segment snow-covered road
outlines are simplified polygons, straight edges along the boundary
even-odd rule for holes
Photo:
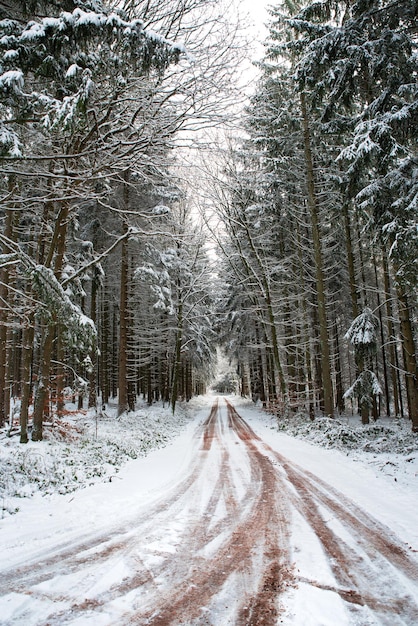
[[[173,625],[252,626],[283,624],[295,626],[418,625],[418,562],[413,547],[407,544],[415,539],[401,523],[391,525],[391,512],[376,516],[373,508],[393,495],[392,506],[402,505],[402,494],[380,494],[370,507],[351,497],[355,492],[348,465],[345,469],[350,490],[341,490],[338,467],[329,481],[323,479],[328,460],[323,450],[324,471],[315,473],[307,444],[297,442],[306,455],[286,454],[286,436],[261,437],[256,426],[247,424],[247,413],[223,398],[215,401],[197,427],[188,431],[172,449],[155,453],[155,463],[172,469],[171,479],[167,473],[162,480],[150,475],[147,495],[142,487],[145,477],[138,478],[138,488],[127,476],[118,483],[94,487],[88,502],[88,490],[67,498],[64,511],[60,515],[39,511],[32,528],[24,525],[14,532],[6,526],[4,538],[9,541],[0,570],[0,625],[45,626]],[[135,470],[152,471],[152,466],[139,461]],[[411,518],[407,508],[398,514]]]

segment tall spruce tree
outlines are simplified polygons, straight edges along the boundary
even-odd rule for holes
[[[418,119],[417,60],[416,45],[418,5],[409,1],[370,0],[354,2],[317,2],[309,4],[288,22],[299,37],[293,46],[303,50],[297,74],[301,90],[308,88],[320,108],[324,130],[344,136],[339,157],[346,172],[345,192],[348,199],[354,197],[359,208],[368,214],[368,227],[390,259],[396,281],[409,413],[414,431],[418,429],[418,397],[417,364],[414,337],[412,307],[416,306],[416,261],[418,254],[416,230],[418,189],[416,150]]]
[[[114,115],[114,104],[126,88],[129,71],[145,78],[154,73],[155,81],[180,54],[179,48],[154,33],[148,34],[140,20],[128,20],[100,3],[69,3],[61,13],[54,3],[24,5],[20,15],[0,22],[2,55],[0,80],[1,92],[1,174],[6,185],[15,180],[6,199],[6,211],[14,213],[23,226],[25,220],[31,230],[38,227],[40,235],[36,244],[25,239],[15,245],[6,231],[1,235],[3,250],[17,254],[24,270],[31,272],[37,298],[44,302],[44,309],[39,309],[37,319],[40,350],[32,438],[41,440],[43,416],[47,406],[53,346],[62,320],[69,347],[81,343],[71,338],[71,324],[61,314],[70,304],[59,284],[63,276],[69,226],[74,217],[78,199],[85,197],[86,188],[94,194],[94,181],[104,161],[108,168],[115,159],[111,152],[117,149],[122,160],[132,156],[120,141],[107,143],[103,133],[104,126]],[[104,94],[97,91],[99,84],[105,85],[105,92],[114,92],[108,104],[95,119],[91,108]],[[2,342],[0,394],[5,394],[8,357],[6,342]],[[31,212],[24,214],[21,209],[28,206]],[[8,323],[5,318],[1,325],[4,329]],[[126,137],[126,129],[119,129]],[[105,141],[98,141],[99,134]]]

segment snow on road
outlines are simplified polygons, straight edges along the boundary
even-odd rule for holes
[[[228,400],[211,398],[211,405],[197,414],[194,423],[167,448],[127,464],[115,480],[65,496],[53,496],[46,500],[34,499],[18,517],[3,520],[1,533],[0,596],[0,625],[45,626],[173,625],[252,626],[283,624],[290,626],[418,625],[418,543],[416,489],[390,483],[335,451],[322,450],[269,429],[258,411]]]

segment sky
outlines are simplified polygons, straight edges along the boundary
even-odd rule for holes
[[[267,34],[267,30],[264,23],[268,20],[267,7],[272,4],[272,0],[241,0],[241,5],[248,13],[254,24],[254,31],[255,35],[256,36],[261,45]],[[260,44],[260,50],[263,48]]]
[[[254,50],[251,53],[252,62],[260,61],[264,55],[264,43],[268,35],[268,31],[265,25],[269,20],[269,16],[267,12],[268,7],[275,4],[274,0],[239,0],[240,9],[243,14],[247,13],[251,26],[251,36],[253,40],[253,46]],[[248,71],[248,75],[258,76],[258,72],[253,65]],[[252,91],[250,87],[250,92]]]

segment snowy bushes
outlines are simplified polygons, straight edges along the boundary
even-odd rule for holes
[[[173,417],[171,410],[156,406],[131,413],[125,414],[118,419],[103,417],[96,420],[93,412],[88,418],[79,413],[75,414],[77,422],[58,421],[57,426],[45,427],[45,441],[35,444],[30,442],[24,447],[19,446],[17,437],[0,440],[0,496],[3,500],[3,514],[16,512],[18,508],[14,499],[30,497],[38,491],[44,495],[56,493],[65,494],[90,485],[98,481],[110,480],[127,460],[144,456],[153,449],[164,446],[181,428],[187,421],[186,415],[180,408]]]
[[[342,419],[316,418],[313,422],[304,415],[299,415],[289,419],[279,419],[278,428],[290,435],[307,440],[317,445],[327,448],[334,448],[344,451],[352,450],[379,453],[390,453],[407,455],[418,449],[418,437],[410,431],[410,420],[382,420],[378,422],[366,425],[362,425],[356,420],[348,418]]]

